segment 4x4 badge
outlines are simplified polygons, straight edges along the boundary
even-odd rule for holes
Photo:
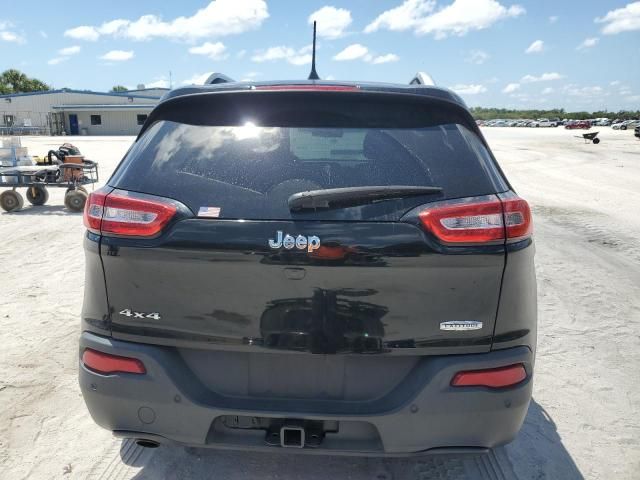
[[[449,321],[440,323],[440,330],[447,331],[460,331],[479,330],[483,328],[483,323],[479,321]]]
[[[276,239],[269,239],[268,243],[270,248],[274,249],[278,249],[282,247],[286,249],[293,249],[294,247],[301,250],[306,250],[310,253],[320,247],[321,242],[319,237],[315,236],[308,236],[298,235],[296,238],[289,234],[285,234],[281,231],[276,231]]]
[[[147,318],[156,320],[160,320],[161,318],[160,314],[156,312],[151,313],[141,312],[132,311],[131,309],[125,309],[121,311],[120,310],[119,314],[124,316],[142,319]]]

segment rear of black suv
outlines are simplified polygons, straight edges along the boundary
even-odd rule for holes
[[[536,291],[529,205],[512,191],[464,104],[453,93],[435,88],[305,82],[296,84],[228,85],[187,89],[171,93],[151,114],[140,135],[105,187],[91,195],[85,210],[86,281],[80,344],[80,385],[90,413],[98,424],[121,436],[191,446],[372,455],[409,455],[436,449],[469,450],[490,448],[513,440],[523,421],[531,396],[536,330]]]

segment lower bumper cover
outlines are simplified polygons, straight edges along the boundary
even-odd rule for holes
[[[292,452],[392,456],[399,456],[441,451],[473,451],[496,447],[512,440],[523,423],[531,397],[533,356],[529,348],[521,347],[481,354],[426,357],[394,390],[375,400],[364,402],[327,400],[255,398],[222,396],[206,388],[191,374],[179,355],[171,348],[120,341],[85,332],[80,338],[80,354],[88,348],[116,355],[136,357],[143,362],[147,370],[145,375],[122,374],[102,375],[89,370],[80,363],[79,380],[86,404],[95,422],[121,436],[148,439],[163,443],[176,443],[189,446],[265,450],[284,449],[277,443],[265,442],[265,431],[248,428],[229,428],[228,418],[255,419],[278,422],[303,421],[338,426],[325,434],[322,441],[306,448],[286,449]],[[497,390],[480,387],[450,387],[451,380],[458,371],[499,367],[522,362],[527,372],[527,379],[515,387]]]

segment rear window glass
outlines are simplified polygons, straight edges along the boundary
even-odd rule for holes
[[[136,142],[110,182],[113,187],[178,199],[196,213],[203,207],[219,209],[219,218],[240,219],[267,219],[396,220],[413,207],[430,201],[494,193],[507,189],[482,141],[472,132],[459,124],[446,124],[421,128],[326,128],[260,127],[249,122],[239,126],[204,126],[183,124],[165,120],[156,123]],[[442,194],[380,201],[373,204],[326,210],[291,212],[286,201],[293,194],[304,191],[335,188],[386,185],[433,186],[442,187]]]

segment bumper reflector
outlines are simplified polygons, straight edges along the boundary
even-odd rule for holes
[[[145,374],[146,370],[144,364],[138,359],[113,355],[91,349],[85,349],[82,355],[82,362],[89,369],[102,374],[126,373],[141,374]]]
[[[453,386],[482,386],[492,388],[502,388],[515,385],[526,379],[527,375],[525,368],[522,364],[515,364],[509,366],[491,369],[466,371],[457,373],[453,378],[451,384]]]

